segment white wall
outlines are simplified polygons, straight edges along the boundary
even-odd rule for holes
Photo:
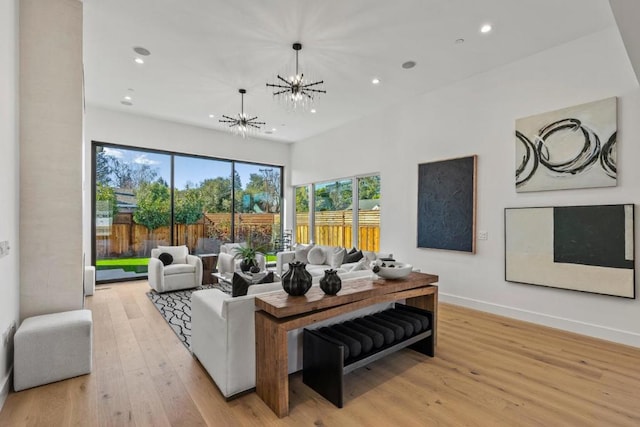
[[[19,320],[19,292],[18,235],[19,225],[18,221],[19,203],[19,168],[18,129],[17,125],[18,111],[18,0],[0,1],[0,153],[0,180],[3,184],[0,193],[0,214],[0,241],[8,240],[11,247],[10,255],[0,258],[0,407],[1,410],[10,386],[9,380],[12,362],[11,345],[5,344],[1,338],[3,333]]]
[[[638,138],[640,131],[640,92],[617,29],[612,28],[424,95],[374,115],[294,145],[292,149],[292,184],[296,185],[379,170],[382,183],[381,250],[392,252],[399,259],[411,262],[422,271],[439,274],[442,300],[607,339],[640,346],[640,301],[504,282],[504,250],[503,211],[504,207],[629,203],[640,202],[640,169],[635,164],[640,157]],[[517,118],[604,98],[619,96],[618,186],[614,188],[573,190],[516,194],[514,187],[514,123]],[[478,230],[488,230],[489,240],[479,241],[476,255],[416,248],[417,210],[417,164],[472,154],[478,154]],[[640,226],[636,226],[636,243],[639,239]]]
[[[243,139],[229,133],[176,123],[92,106],[86,108],[84,137],[85,141],[85,166],[83,242],[87,265],[91,260],[91,141],[95,141],[199,155],[285,166],[284,186],[286,199],[290,198],[288,165],[289,153],[289,144],[250,138]]]

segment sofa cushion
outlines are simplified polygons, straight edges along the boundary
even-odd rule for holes
[[[191,273],[191,274],[195,273],[196,267],[195,265],[187,264],[179,264],[173,263],[175,264],[168,265],[164,267],[164,275],[167,276],[177,274]]]
[[[306,245],[300,244],[295,246],[295,261],[306,263],[308,263],[308,255],[309,251],[313,248],[313,245]]]
[[[343,263],[351,263],[359,261],[364,258],[362,251],[355,251],[357,252],[347,254]]]
[[[232,297],[243,296],[247,295],[248,290],[250,286],[255,285],[252,281],[247,279],[234,271],[232,281]],[[269,272],[266,276],[255,284],[256,286],[257,284],[272,283],[274,279],[273,272]]]
[[[324,264],[327,257],[325,252],[322,247],[317,246],[313,246],[309,251],[307,257],[309,264],[316,265],[320,265]]]
[[[346,255],[346,249],[339,247],[330,247],[328,251],[327,250],[327,255],[326,264],[329,264],[332,269],[337,269],[345,262],[344,259]]]
[[[162,253],[166,253],[170,254],[173,258],[173,264],[186,264],[186,257],[188,254],[188,250],[187,246],[158,246],[158,250]]]
[[[158,258],[163,264],[165,266],[169,265],[173,263],[173,257],[171,254],[164,252],[158,256]]]
[[[264,293],[268,292],[279,291],[283,290],[281,282],[275,282],[273,283],[269,283],[253,285],[248,288],[247,295],[255,295]]]

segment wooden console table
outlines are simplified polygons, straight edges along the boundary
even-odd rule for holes
[[[313,286],[305,296],[293,297],[283,292],[256,296],[255,303],[258,309],[255,314],[256,360],[256,393],[280,418],[289,415],[289,400],[287,332],[330,318],[375,304],[406,299],[406,304],[434,312],[433,328],[434,342],[437,342],[437,317],[438,289],[436,285],[439,276],[422,273],[411,273],[407,278],[398,280],[372,279],[358,279],[345,281],[340,292],[334,296],[326,296],[318,286]]]

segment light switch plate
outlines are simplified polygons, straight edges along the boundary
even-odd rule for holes
[[[481,240],[488,240],[488,232],[483,230],[479,231],[478,232],[478,239]]]

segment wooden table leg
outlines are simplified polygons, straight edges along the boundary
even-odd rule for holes
[[[287,345],[287,331],[279,327],[276,320],[266,313],[261,311],[255,311],[256,365],[256,391],[258,395],[274,412],[280,418],[287,416],[289,412],[288,356]]]
[[[438,287],[434,285],[434,292],[426,295],[412,298],[406,298],[406,304],[412,306],[420,308],[429,311],[433,312],[433,329],[434,347],[437,346],[437,326],[438,312],[437,314],[438,306]]]

